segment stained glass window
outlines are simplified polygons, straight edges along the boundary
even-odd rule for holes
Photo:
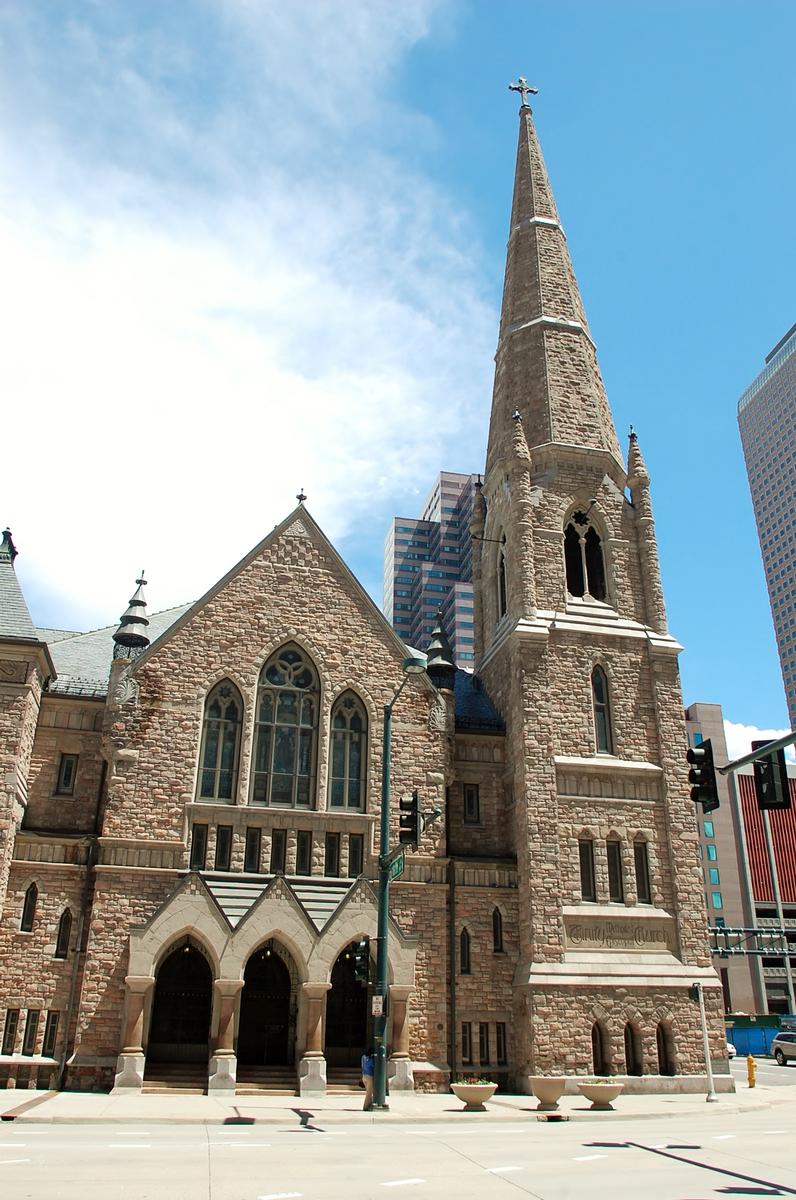
[[[239,691],[230,681],[224,680],[215,686],[208,696],[205,707],[202,747],[200,761],[198,799],[234,803],[237,785],[240,740],[243,706]]]
[[[310,808],[314,797],[317,727],[319,702],[319,684],[317,674],[304,652],[294,644],[288,644],[271,656],[262,671],[258,690],[251,800],[253,804]]]
[[[331,717],[331,746],[330,807],[339,808],[363,809],[365,805],[366,754],[367,746],[367,717],[363,704],[355,694],[349,691],[343,694],[335,703]]]

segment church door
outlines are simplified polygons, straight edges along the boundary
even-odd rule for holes
[[[344,1067],[359,1066],[361,1054],[366,1050],[370,1033],[368,1018],[368,987],[354,978],[354,957],[350,947],[338,957],[331,974],[331,988],[327,995],[325,1057],[328,1065]]]
[[[239,1063],[261,1066],[285,1065],[290,1063],[288,1036],[290,1020],[291,982],[288,969],[279,955],[267,949],[256,952],[249,960],[244,973],[244,986],[241,996],[237,1055]]]
[[[212,971],[204,955],[194,946],[187,944],[173,951],[162,964],[157,976],[147,1052],[147,1059],[154,1062],[189,1063],[206,1063],[209,1055],[209,1035],[212,1000]]]

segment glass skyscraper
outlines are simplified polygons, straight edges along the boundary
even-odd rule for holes
[[[402,640],[423,651],[427,647],[440,609],[457,665],[472,668],[474,661],[474,631],[470,523],[477,476],[441,471],[419,518],[395,517],[385,541],[383,611]]]
[[[738,419],[772,611],[791,726],[796,725],[796,349],[796,348],[796,324],[767,355],[764,368],[739,400]]]

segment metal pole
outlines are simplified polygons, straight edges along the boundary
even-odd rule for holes
[[[697,981],[696,986],[698,995],[703,1043],[703,1047],[707,1080],[707,1089],[706,1102],[716,1102],[718,1098],[715,1092],[707,1023],[702,983]]]
[[[379,874],[377,949],[377,977],[374,995],[381,999],[381,1013],[376,1016],[374,1022],[374,1108],[386,1110],[387,1052],[386,1041],[387,1019],[386,1010],[388,983],[389,866],[386,861],[389,850],[391,779],[390,775],[392,708],[392,703],[384,706],[383,750]]]
[[[732,811],[737,823],[738,839],[737,848],[741,867],[743,921],[751,928],[756,926],[755,908],[743,813],[734,772],[730,772],[727,777],[727,781]],[[761,956],[752,955],[752,980],[757,1002],[758,1011],[768,1015],[769,1010]]]
[[[774,902],[784,949],[784,957],[790,1014],[796,1014],[796,996],[794,992],[794,986],[792,969],[781,897],[772,836],[768,811],[763,809],[761,813],[771,878]]]

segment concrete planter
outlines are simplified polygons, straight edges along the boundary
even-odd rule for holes
[[[534,1095],[539,1101],[539,1109],[546,1111],[553,1111],[559,1109],[558,1101],[565,1091],[566,1083],[566,1076],[529,1076],[528,1081]]]
[[[624,1083],[598,1082],[600,1083],[578,1083],[577,1088],[586,1099],[590,1100],[592,1109],[608,1111],[612,1110],[612,1101],[618,1097],[624,1088]]]
[[[450,1085],[452,1091],[464,1104],[464,1111],[475,1112],[485,1111],[486,1102],[492,1097],[497,1088],[497,1084],[493,1083],[476,1084],[468,1083],[454,1083]]]

